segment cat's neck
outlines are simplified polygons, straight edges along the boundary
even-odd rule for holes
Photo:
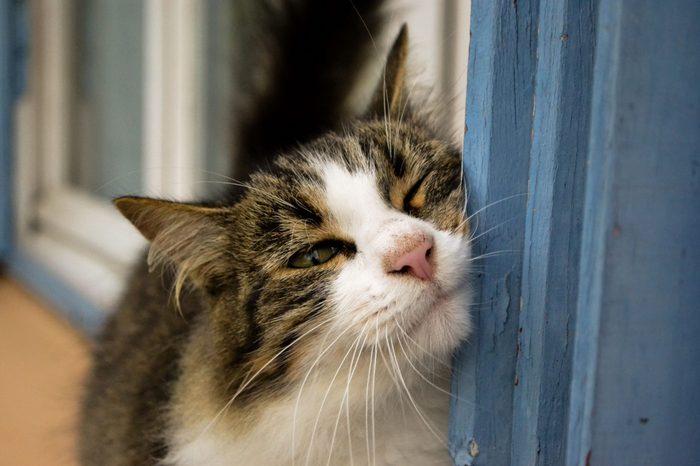
[[[296,464],[326,464],[328,451],[334,451],[331,464],[347,464],[352,454],[354,464],[372,464],[368,457],[405,455],[417,447],[410,442],[419,440],[421,450],[428,451],[426,459],[443,458],[447,451],[439,440],[446,432],[449,380],[449,368],[437,364],[437,369],[430,374],[424,367],[392,355],[370,350],[367,354],[342,355],[333,366],[330,359],[324,364],[320,362],[288,386],[284,393],[256,401],[256,405],[240,406],[225,402],[216,413],[214,404],[205,410],[189,410],[189,415],[173,418],[172,432],[174,440],[168,464],[178,465],[201,464],[203,451],[209,459],[205,464],[247,464],[276,464],[278,458],[289,458],[293,449]],[[192,380],[190,390],[180,390],[180,396],[201,397],[204,383]],[[200,399],[180,400],[178,405],[203,406]]]

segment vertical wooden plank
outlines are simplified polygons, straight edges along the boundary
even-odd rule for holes
[[[607,178],[610,173],[611,159],[603,156],[607,141],[607,128],[613,126],[613,114],[615,85],[610,81],[615,79],[617,61],[612,59],[618,52],[618,38],[620,14],[620,4],[608,2],[600,5],[595,59],[594,86],[592,100],[592,112],[598,116],[592,120],[589,148],[588,170],[585,190],[584,213],[584,225],[582,229],[579,294],[578,298],[569,415],[567,455],[567,465],[586,464],[591,443],[591,420],[593,404],[596,364],[598,353],[598,334],[600,315],[600,302],[603,283],[605,238],[606,234],[607,202],[609,184]]]
[[[670,2],[601,0],[585,210],[585,223],[571,399],[567,464],[668,465],[695,465],[700,457],[700,373],[696,370],[700,349],[700,311],[700,240],[700,85],[700,4],[694,0],[677,0]]]
[[[565,459],[568,416],[569,386],[573,348],[573,335],[578,285],[580,238],[590,115],[590,102],[595,36],[595,6],[593,0],[541,0],[538,26],[535,107],[530,156],[529,189],[525,229],[522,295],[524,304],[520,316],[516,386],[514,390],[513,436],[511,465],[562,465]]]
[[[481,303],[472,308],[476,332],[462,349],[455,362],[454,398],[452,408],[450,447],[456,464],[508,464],[510,460],[513,385],[515,369],[522,257],[520,253],[523,242],[531,124],[532,120],[535,30],[538,2],[477,0],[472,3],[466,124],[468,129],[465,139],[465,166],[470,179],[470,199],[468,208],[473,214],[472,224],[475,228],[475,303]]]

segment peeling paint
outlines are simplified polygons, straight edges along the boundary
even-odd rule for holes
[[[510,316],[509,312],[511,300],[511,272],[508,272],[503,281],[503,286],[499,286],[499,291],[497,299],[497,319],[500,326],[497,330],[497,335],[502,335],[505,331]]]
[[[475,439],[471,439],[469,442],[468,447],[469,453],[472,458],[474,458],[478,457],[480,453],[478,444],[477,443]]]

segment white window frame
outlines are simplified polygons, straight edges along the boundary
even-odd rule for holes
[[[69,116],[71,101],[70,88],[72,41],[74,30],[75,2],[69,1],[37,0],[31,4],[31,21],[35,24],[30,69],[30,83],[17,108],[15,222],[17,245],[24,254],[45,267],[100,310],[110,310],[119,296],[130,267],[145,246],[145,242],[135,229],[105,200],[69,184],[68,167],[71,129]],[[193,198],[201,144],[201,88],[202,2],[195,0],[147,0],[144,4],[145,43],[144,47],[145,77],[143,161],[144,191],[149,195],[185,199]]]
[[[28,86],[18,105],[16,116],[15,210],[17,247],[28,257],[59,278],[96,308],[106,312],[113,308],[120,295],[131,265],[145,248],[145,240],[105,199],[69,184],[70,110],[74,103],[70,84],[75,23],[75,1],[36,0],[30,3],[30,19],[33,33]],[[204,3],[199,0],[144,0],[144,75],[143,188],[147,195],[183,200],[194,199],[198,190],[197,182],[203,169],[203,80]],[[431,5],[431,22],[426,25],[425,16],[416,10],[424,6],[413,0],[400,0],[394,19],[398,30],[399,16],[409,10],[408,20],[414,46],[418,60],[428,72],[423,81],[438,83],[435,91],[447,94],[464,89],[469,9],[469,0],[444,0]],[[441,34],[444,27],[453,28],[458,36],[453,43],[465,44],[463,48],[445,44],[451,39]],[[461,116],[463,98],[444,110]],[[426,49],[439,50],[437,54],[426,53]]]

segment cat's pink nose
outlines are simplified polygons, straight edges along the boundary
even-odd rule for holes
[[[432,238],[421,235],[422,236],[412,241],[409,240],[397,257],[391,260],[390,265],[390,273],[406,273],[422,280],[428,280],[432,279],[432,267],[430,261],[433,246],[433,242]]]

